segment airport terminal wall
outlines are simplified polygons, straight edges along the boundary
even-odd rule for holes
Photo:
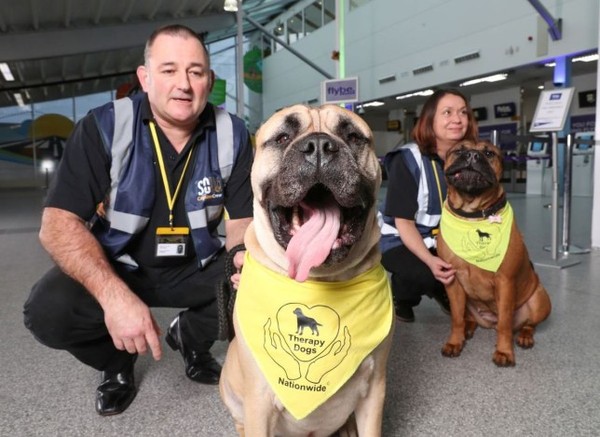
[[[562,19],[562,39],[553,41],[547,31],[548,26],[527,0],[484,1],[480,0],[374,0],[346,14],[346,77],[359,77],[359,100],[364,101],[421,89],[512,68],[537,63],[560,56],[569,55],[596,49],[598,45],[599,0],[561,0],[543,2],[553,17]],[[326,78],[287,50],[279,50],[263,60],[263,113],[266,118],[276,110],[292,103],[320,101],[320,83]],[[293,44],[293,48],[335,77],[336,63],[331,56],[337,48],[337,29],[333,21]],[[453,59],[475,52],[480,53],[478,58],[457,64]],[[395,74],[397,80],[381,84],[379,79]],[[432,70],[416,75],[414,71],[430,65]]]

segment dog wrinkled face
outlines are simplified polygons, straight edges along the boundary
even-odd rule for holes
[[[380,182],[379,166],[372,149],[372,133],[362,119],[339,107],[327,105],[319,108],[313,108],[297,105],[277,113],[262,126],[257,137],[257,156],[252,174],[255,199],[268,217],[269,225],[278,244],[285,250],[289,265],[288,274],[298,280],[303,280],[311,266],[333,264],[344,259],[352,247],[361,237],[366,221],[373,209]]]
[[[447,153],[446,159],[445,174],[448,185],[454,187],[458,192],[474,196],[478,196],[490,189],[498,185],[502,170],[502,156],[500,150],[490,142],[484,141],[476,144],[469,142],[462,142],[451,148]]]

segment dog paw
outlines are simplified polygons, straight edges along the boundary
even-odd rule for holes
[[[516,340],[517,345],[524,349],[528,349],[533,347],[535,342],[533,336],[523,336],[519,335]]]
[[[460,354],[462,350],[462,344],[458,344],[446,343],[443,347],[441,352],[443,356],[448,357],[458,357]]]
[[[510,355],[496,350],[493,356],[493,362],[499,367],[511,367],[515,365],[515,362],[514,355]]]
[[[517,345],[524,349],[528,349],[534,347],[534,339],[533,335],[534,333],[534,329],[530,327],[523,327],[519,333],[516,340]]]

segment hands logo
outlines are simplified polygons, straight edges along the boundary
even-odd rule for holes
[[[264,325],[264,342],[263,347],[272,360],[284,371],[288,380],[294,381],[303,378],[311,384],[320,384],[324,376],[339,365],[348,354],[351,344],[351,337],[347,326],[345,325],[343,335],[340,339],[340,318],[337,312],[330,307],[322,305],[317,305],[310,307],[297,303],[289,303],[282,306],[276,314],[276,326],[274,326],[270,317]]]

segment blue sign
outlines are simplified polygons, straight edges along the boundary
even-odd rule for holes
[[[497,118],[502,118],[511,117],[516,115],[516,106],[514,102],[507,102],[509,103],[504,103],[496,105],[494,105],[494,110],[496,119]]]
[[[498,131],[501,142],[499,146],[503,151],[515,150],[517,146],[516,138],[515,137],[517,133],[517,123],[506,123],[504,124],[499,124],[483,126],[479,126],[479,136],[481,140],[491,140],[491,133],[494,129]]]
[[[359,98],[358,85],[358,77],[351,78],[330,80],[322,82],[322,103],[358,102]]]
[[[595,113],[591,114],[581,115],[575,116],[571,116],[570,120],[571,130],[573,132],[595,132]]]

